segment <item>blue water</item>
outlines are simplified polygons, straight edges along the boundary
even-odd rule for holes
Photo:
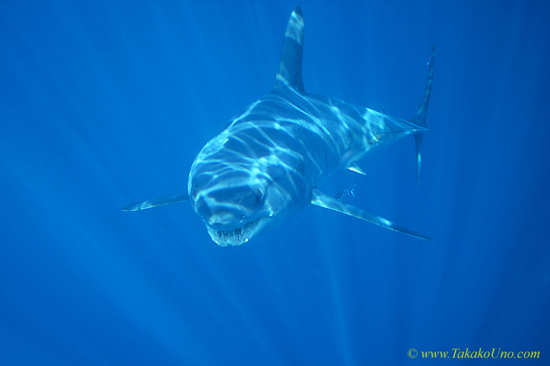
[[[197,152],[230,118],[273,87],[284,31],[295,2],[171,1],[149,2],[59,2],[4,1],[0,6],[0,202],[0,363],[7,365],[373,365],[421,364],[421,351],[490,350],[540,352],[539,360],[513,360],[513,365],[550,363],[550,198],[549,194],[550,120],[550,5],[543,1],[441,1],[301,2],[306,25],[303,74],[306,91],[336,97],[405,118],[412,116],[422,95],[432,43],[436,45],[436,71],[425,139],[421,186],[415,186],[414,144],[410,138],[370,155],[360,164],[367,176],[341,171],[322,188],[330,194],[355,186],[355,196],[346,201],[436,239],[433,243],[418,240],[310,205],[275,229],[238,248],[217,248],[187,202],[136,213],[121,212],[119,208],[133,201],[186,190],[187,174]],[[503,360],[462,360],[468,363],[499,363]],[[406,356],[410,347],[419,350],[416,360]]]

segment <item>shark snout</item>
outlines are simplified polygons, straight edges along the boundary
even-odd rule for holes
[[[219,225],[226,225],[246,223],[246,218],[258,216],[262,212],[265,196],[265,188],[257,184],[250,185],[245,182],[240,182],[224,181],[213,186],[201,187],[201,189],[196,189],[196,193],[191,195],[192,199],[192,203],[197,213],[207,224],[212,226]]]
[[[246,215],[238,206],[226,204],[222,204],[209,197],[201,197],[194,203],[194,207],[197,213],[207,225],[217,230],[231,230],[242,225],[245,220]]]
[[[217,212],[209,217],[206,222],[210,227],[220,230],[225,230],[232,229],[241,225],[242,220],[243,221],[244,217],[243,215],[239,215],[233,212],[223,211],[219,211],[221,212]]]

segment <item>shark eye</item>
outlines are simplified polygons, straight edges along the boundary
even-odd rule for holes
[[[261,190],[259,189],[257,189],[255,193],[255,201],[257,204],[261,204],[263,201],[264,196]]]

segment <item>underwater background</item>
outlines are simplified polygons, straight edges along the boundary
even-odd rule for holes
[[[515,359],[509,364],[550,364],[550,221],[550,4],[546,1],[179,1],[6,1],[0,3],[0,364],[7,365],[313,365],[420,364],[426,352],[448,352],[449,364],[461,354],[465,363],[501,363],[501,359],[472,360],[465,351],[504,352]],[[371,154],[359,163],[368,175],[339,171],[321,188],[330,195],[355,186],[355,197],[345,196],[345,201],[435,239],[431,242],[414,239],[311,204],[274,229],[241,246],[224,248],[214,244],[188,202],[130,214],[119,209],[134,201],[186,191],[188,170],[201,147],[224,127],[231,118],[273,87],[288,16],[300,4],[305,20],[303,79],[307,91],[349,101],[402,118],[412,117],[422,96],[432,44],[436,47],[435,77],[427,121],[420,186],[416,188],[414,142],[410,137]],[[540,352],[537,360],[518,359],[518,352]]]

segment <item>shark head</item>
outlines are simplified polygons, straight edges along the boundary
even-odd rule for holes
[[[214,242],[221,246],[238,246],[248,241],[262,231],[273,226],[285,218],[296,209],[296,204],[302,200],[296,198],[304,191],[299,189],[294,180],[289,181],[288,167],[280,158],[281,149],[273,146],[259,148],[258,139],[246,139],[249,132],[227,136],[223,133],[212,140],[203,148],[195,160],[190,171],[188,183],[188,193],[193,209],[206,225],[209,234]]]
[[[230,245],[234,246],[244,244],[273,221],[281,209],[280,200],[274,200],[274,193],[270,184],[263,179],[253,177],[237,172],[226,172],[221,176],[217,176],[210,179],[204,180],[204,175],[199,175],[196,179],[192,179],[190,200],[195,211],[204,222],[213,241],[220,246]]]

